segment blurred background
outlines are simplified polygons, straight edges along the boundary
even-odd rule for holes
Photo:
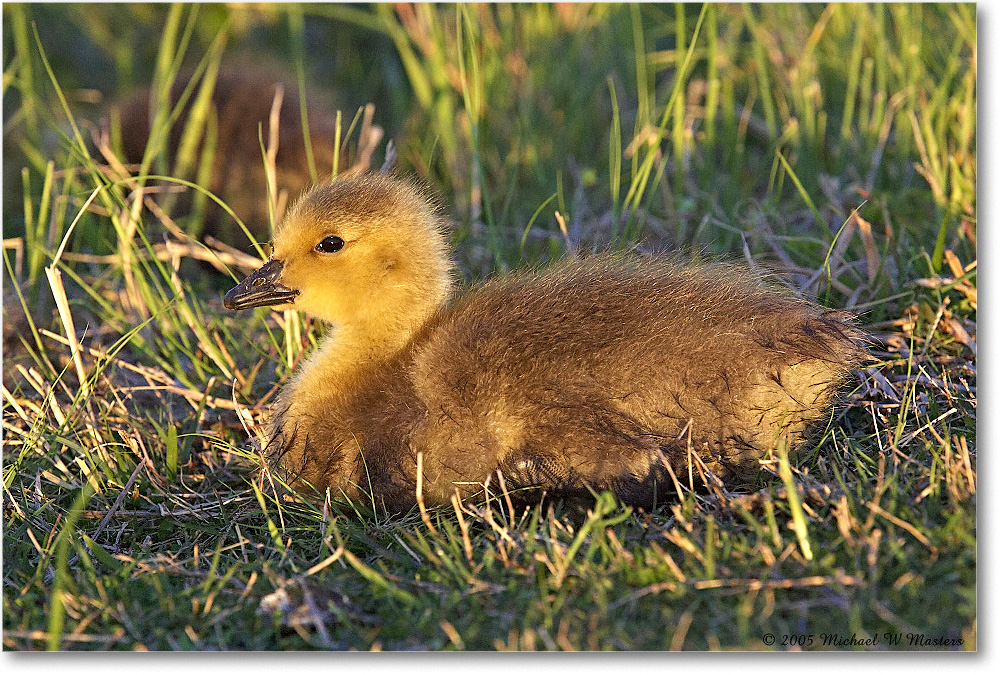
[[[4,5],[4,237],[27,236],[22,202],[41,200],[49,160],[59,172],[81,163],[67,118],[39,52],[39,43],[86,142],[92,125],[137,97],[148,104],[150,89],[194,80],[189,106],[209,72],[244,75],[243,93],[261,113],[265,141],[274,81],[285,85],[282,126],[301,121],[297,93],[305,93],[314,147],[329,149],[339,110],[344,140],[360,107],[373,103],[372,123],[385,133],[371,161],[380,164],[387,138],[399,149],[399,169],[428,182],[454,217],[465,271],[475,278],[529,259],[559,256],[564,248],[636,241],[693,254],[742,254],[742,247],[788,271],[820,260],[852,209],[867,200],[861,215],[887,238],[880,254],[892,253],[901,239],[933,252],[939,230],[974,242],[975,110],[975,14],[973,5],[718,5],[680,4],[423,5],[219,4],[9,4]],[[192,162],[178,168],[176,142],[157,148],[149,168],[219,188]],[[86,215],[72,243],[100,253],[115,245],[107,219]],[[266,195],[222,189],[222,198],[258,201],[249,229],[266,241]],[[239,153],[241,166],[261,157],[255,118],[247,123],[252,132],[221,150]],[[85,183],[62,188],[70,200],[85,194]],[[195,234],[203,229],[179,216],[178,224]],[[244,115],[245,101],[229,115]],[[218,229],[232,239],[237,228]],[[148,130],[152,119],[133,124]],[[214,126],[225,126],[225,110]]]

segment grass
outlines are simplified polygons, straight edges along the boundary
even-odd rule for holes
[[[4,4],[3,646],[5,650],[385,649],[976,650],[976,25],[973,5],[312,6],[47,6]],[[278,54],[303,90],[323,72],[352,97],[338,115],[349,156],[362,155],[355,108],[370,101],[406,169],[430,184],[449,207],[461,270],[468,280],[591,247],[672,248],[691,258],[731,256],[773,271],[804,297],[857,312],[874,337],[872,364],[857,373],[813,448],[765,464],[754,486],[706,486],[698,472],[679,477],[680,496],[649,513],[635,513],[602,494],[585,514],[556,503],[513,514],[501,490],[491,501],[387,518],[339,504],[321,508],[274,499],[269,482],[254,483],[267,405],[322,329],[294,312],[238,315],[221,310],[221,292],[260,262],[256,254],[196,239],[204,209],[185,210],[168,185],[198,191],[212,148],[206,93],[226,53],[239,49]],[[187,117],[179,157],[167,157],[163,143],[175,112],[161,106],[142,165],[128,170],[90,158],[84,122],[96,83],[154,83],[159,101],[183,67],[197,73],[187,95],[200,112]],[[112,37],[102,26],[106,11],[118,12],[132,32]],[[272,141],[261,129],[262,165]]]

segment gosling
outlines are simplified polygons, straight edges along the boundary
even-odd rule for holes
[[[279,394],[266,451],[288,484],[305,496],[345,498],[397,513],[416,505],[418,460],[422,470],[422,498],[427,505],[447,504],[455,493],[467,499],[501,484],[523,504],[548,495],[575,501],[608,489],[623,503],[648,509],[674,491],[674,478],[710,471],[723,480],[742,480],[759,472],[761,460],[782,443],[793,450],[808,439],[810,429],[827,416],[839,387],[864,355],[864,336],[847,313],[830,311],[770,289],[751,274],[732,265],[682,266],[673,261],[604,254],[559,263],[549,269],[514,272],[469,292],[455,294],[450,255],[439,211],[417,187],[399,178],[372,173],[315,188],[300,198],[274,233],[272,259],[224,296],[227,309],[287,304],[331,325],[332,330]]]
[[[282,86],[285,94],[279,112],[280,120],[275,168],[276,193],[299,194],[311,185],[307,158],[311,150],[315,165],[322,172],[331,170],[335,155],[334,140],[337,122],[325,100],[308,98],[310,149],[306,148],[297,89],[281,71],[242,64],[222,67],[212,92],[211,105],[217,120],[211,173],[205,186],[224,200],[257,237],[267,237],[269,217],[266,201],[255,197],[269,189],[262,159],[258,128],[263,125],[264,141],[268,142],[268,125],[277,86]],[[127,163],[140,164],[150,141],[150,89],[146,87],[117,102],[123,157]],[[208,200],[205,209],[205,233],[226,241],[241,250],[251,245],[246,236],[214,201]],[[171,128],[166,151],[167,158],[176,158],[193,103],[189,102]],[[191,72],[180,75],[170,91],[170,105],[175,106],[186,88],[191,85]],[[110,132],[112,116],[108,112],[100,124]],[[188,200],[175,215],[182,215],[192,208]],[[340,172],[348,168],[344,152],[339,161]],[[203,152],[204,139],[197,152]]]

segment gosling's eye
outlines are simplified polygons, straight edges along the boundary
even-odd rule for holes
[[[328,236],[316,245],[315,250],[324,253],[334,253],[339,251],[343,248],[345,244],[344,240],[336,236]]]

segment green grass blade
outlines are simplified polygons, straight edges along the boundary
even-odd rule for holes
[[[65,518],[61,529],[57,537],[55,567],[56,572],[51,594],[47,635],[47,651],[59,651],[62,646],[62,639],[64,628],[65,606],[62,596],[69,580],[68,557],[71,544],[71,539],[75,533],[75,526],[82,512],[93,495],[94,490],[90,483],[85,481]]]

